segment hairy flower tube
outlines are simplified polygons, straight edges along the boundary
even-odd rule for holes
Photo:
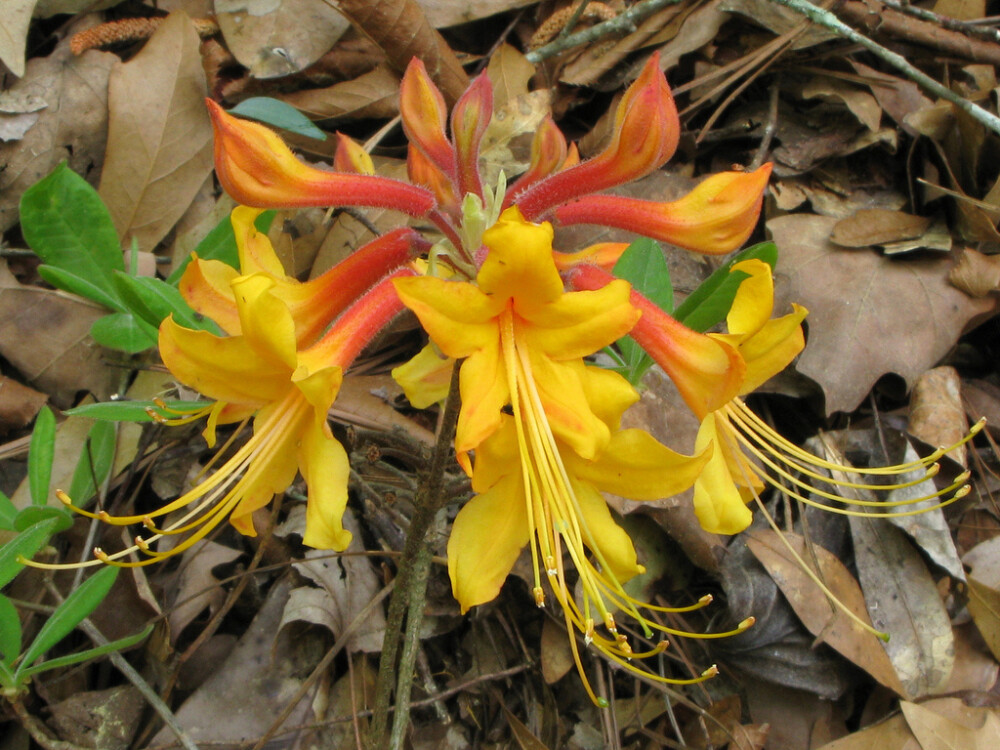
[[[216,262],[194,260],[184,276],[183,293],[194,305],[218,315],[228,336],[184,328],[168,317],[160,326],[159,350],[165,365],[179,381],[214,400],[210,405],[175,422],[186,422],[202,414],[209,415],[205,436],[214,447],[216,425],[253,418],[253,436],[185,495],[148,514],[115,517],[74,508],[80,513],[116,525],[142,524],[154,535],[146,540],[137,536],[134,547],[112,554],[95,551],[98,561],[122,565],[147,564],[190,547],[228,517],[240,533],[255,535],[252,513],[288,487],[300,471],[309,489],[304,543],[315,548],[342,550],[350,543],[351,535],[342,525],[349,473],[347,454],[329,429],[327,414],[338,393],[346,369],[378,331],[403,309],[391,281],[415,272],[398,266],[410,255],[414,240],[405,233],[381,244],[363,249],[323,276],[303,284],[285,276],[266,237],[253,229],[254,210],[237,208],[233,218],[241,260],[242,275]],[[150,544],[163,536],[183,535],[183,540],[164,553],[155,550]],[[161,527],[153,520],[183,510],[182,516]],[[121,561],[137,550],[149,557],[137,563]],[[337,319],[323,332],[331,317]]]
[[[342,138],[334,163],[341,171],[326,171],[300,162],[279,138],[264,126],[232,117],[211,101],[209,107],[215,130],[216,172],[225,190],[246,205],[279,208],[331,205],[391,208],[431,220],[445,237],[437,255],[469,279],[476,276],[482,233],[503,209],[517,204],[528,220],[551,219],[563,225],[582,223],[619,227],[703,253],[727,253],[743,244],[756,223],[771,165],[747,173],[736,171],[714,175],[679,200],[666,203],[594,194],[639,178],[661,167],[675,153],[681,126],[668,85],[654,54],[618,104],[610,143],[593,157],[582,162],[550,119],[537,129],[529,169],[506,190],[504,181],[495,186],[483,185],[479,162],[480,145],[493,111],[493,89],[485,73],[474,81],[448,114],[444,99],[416,57],[405,71],[400,91],[400,108],[403,127],[409,139],[408,172],[412,185],[366,173],[358,148]],[[487,217],[470,228],[468,220],[478,212]]]
[[[938,459],[955,446],[938,448],[927,457],[901,465],[861,469],[826,460],[792,444],[748,408],[741,397],[752,392],[791,363],[806,344],[801,325],[808,312],[796,304],[791,313],[772,319],[774,302],[771,266],[757,259],[736,263],[731,270],[745,274],[727,317],[728,333],[703,335],[690,330],[648,301],[638,303],[644,314],[631,334],[673,379],[689,407],[702,420],[694,449],[714,445],[714,452],[695,483],[694,507],[701,526],[712,533],[737,534],[749,525],[753,516],[747,506],[768,484],[802,502],[839,514],[898,515],[926,512],[928,500],[938,499],[937,507],[953,502],[968,493],[967,471],[946,487],[928,495],[900,501],[856,500],[851,489],[887,491],[917,485],[938,472]],[[612,279],[608,273],[594,267],[579,266],[570,273],[573,288],[600,289]],[[720,377],[720,366],[735,355],[738,366],[730,368],[728,377]],[[978,423],[958,444],[965,443],[983,427]],[[845,504],[870,508],[866,511],[840,507]],[[916,506],[912,511],[901,506]]]
[[[562,609],[568,628],[612,660],[647,677],[669,681],[632,664],[633,651],[615,623],[615,611],[639,622],[648,635],[655,629],[676,633],[651,622],[640,610],[649,607],[627,595],[622,584],[642,570],[628,535],[615,523],[600,492],[606,491],[637,499],[652,500],[670,496],[691,486],[711,456],[711,445],[692,457],[675,453],[641,430],[619,430],[620,414],[639,397],[633,388],[616,373],[585,365],[582,358],[610,343],[633,326],[639,312],[629,303],[629,285],[616,279],[597,291],[566,292],[552,256],[552,227],[525,222],[517,208],[511,208],[483,235],[488,252],[474,283],[426,277],[400,278],[394,283],[404,304],[415,312],[434,343],[449,357],[464,358],[460,373],[461,410],[455,446],[468,470],[467,452],[476,450],[471,482],[477,495],[458,513],[448,544],[449,571],[454,593],[464,610],[494,599],[523,547],[530,546],[535,578],[534,595],[539,607],[545,603],[544,577]],[[578,602],[563,560],[568,553],[583,593]],[[590,692],[574,638],[570,641],[583,681]]]

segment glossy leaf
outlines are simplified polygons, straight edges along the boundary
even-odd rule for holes
[[[47,407],[43,406],[37,415],[29,447],[28,468],[29,486],[32,503],[37,506],[43,506],[47,504],[50,481],[55,448],[55,417],[52,411]]]

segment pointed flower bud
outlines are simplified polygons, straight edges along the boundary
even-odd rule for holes
[[[363,147],[348,136],[338,132],[337,136],[338,142],[333,161],[334,169],[339,172],[369,175],[375,175],[375,169],[371,157]]]
[[[561,131],[550,116],[546,116],[536,131],[531,148],[531,160],[529,169],[516,180],[508,190],[505,207],[514,203],[517,196],[540,180],[562,168],[567,158],[568,148],[566,140]]]
[[[408,177],[413,184],[424,186],[433,192],[439,206],[450,214],[457,215],[460,211],[459,200],[455,192],[454,185],[450,178],[418,148],[411,143],[408,148],[407,167]]]
[[[640,75],[625,93],[617,109],[611,144],[600,154],[570,169],[566,169],[536,184],[519,197],[518,204],[527,218],[536,219],[551,209],[579,196],[597,192],[641,177],[658,168],[673,155],[679,139],[680,125],[672,95],[658,62],[658,54],[653,54]]]
[[[493,89],[488,76],[484,73],[475,79],[455,104],[452,112],[451,123],[457,161],[457,173],[459,192],[464,195],[470,193],[482,198],[482,192],[478,164],[479,150],[482,137],[490,121],[493,111]]]
[[[752,172],[726,172],[712,175],[679,200],[663,203],[619,196],[606,195],[586,196],[556,209],[555,216],[561,225],[594,224],[624,229],[697,252],[714,255],[727,253],[741,246],[753,231],[759,215],[764,190],[771,171],[771,164],[766,164]]]
[[[447,109],[443,96],[430,78],[422,61],[413,57],[404,74],[400,89],[400,110],[403,127],[409,141],[417,146],[429,160],[450,177],[455,176],[456,166],[455,150],[446,135]]]
[[[215,133],[215,160],[216,172],[226,192],[241,204],[260,208],[323,206],[365,206],[395,209],[414,216],[424,216],[434,207],[434,197],[422,188],[392,179],[365,175],[336,173],[314,168],[300,161],[274,132],[262,125],[233,117],[212,100],[206,100]]]

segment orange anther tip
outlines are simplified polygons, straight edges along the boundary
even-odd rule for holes
[[[149,516],[145,516],[142,520],[142,525],[146,528],[150,530],[154,530],[155,526],[153,520]]]
[[[96,514],[98,519],[104,522],[109,522],[111,518],[110,514],[108,514],[106,510],[101,510]]]
[[[757,619],[753,616],[750,616],[739,623],[737,629],[741,631],[745,630],[755,625]]]
[[[714,601],[714,596],[710,594],[706,594],[699,599],[699,603],[706,606]]]
[[[533,593],[535,601],[537,607],[542,608],[545,606],[545,597],[543,589],[541,587],[537,587],[533,589]]]
[[[704,671],[701,676],[704,678],[708,678],[713,677],[719,674],[718,666],[714,664]]]
[[[110,560],[109,556],[99,547],[95,547],[93,550],[94,557],[103,562],[108,563]]]
[[[966,484],[958,490],[955,494],[954,499],[960,499],[966,496],[970,493],[972,489],[970,485]]]
[[[134,543],[137,548],[144,552],[149,552],[150,548],[148,544],[142,537],[137,535],[134,539]]]
[[[55,494],[56,496],[64,505],[72,507],[73,505],[72,500],[67,493],[60,489],[56,489]]]

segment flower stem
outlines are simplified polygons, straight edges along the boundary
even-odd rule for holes
[[[367,746],[373,750],[401,747],[409,716],[409,701],[414,662],[419,641],[419,629],[432,553],[425,539],[438,511],[443,504],[445,495],[443,491],[446,463],[449,459],[460,407],[458,388],[459,365],[453,371],[451,386],[439,424],[438,435],[429,468],[415,499],[415,509],[399,563],[395,589],[390,600],[382,651],[376,683],[372,722]],[[396,705],[390,741],[386,744],[386,731],[393,681],[396,689]],[[406,618],[402,657],[397,672],[396,663]]]

